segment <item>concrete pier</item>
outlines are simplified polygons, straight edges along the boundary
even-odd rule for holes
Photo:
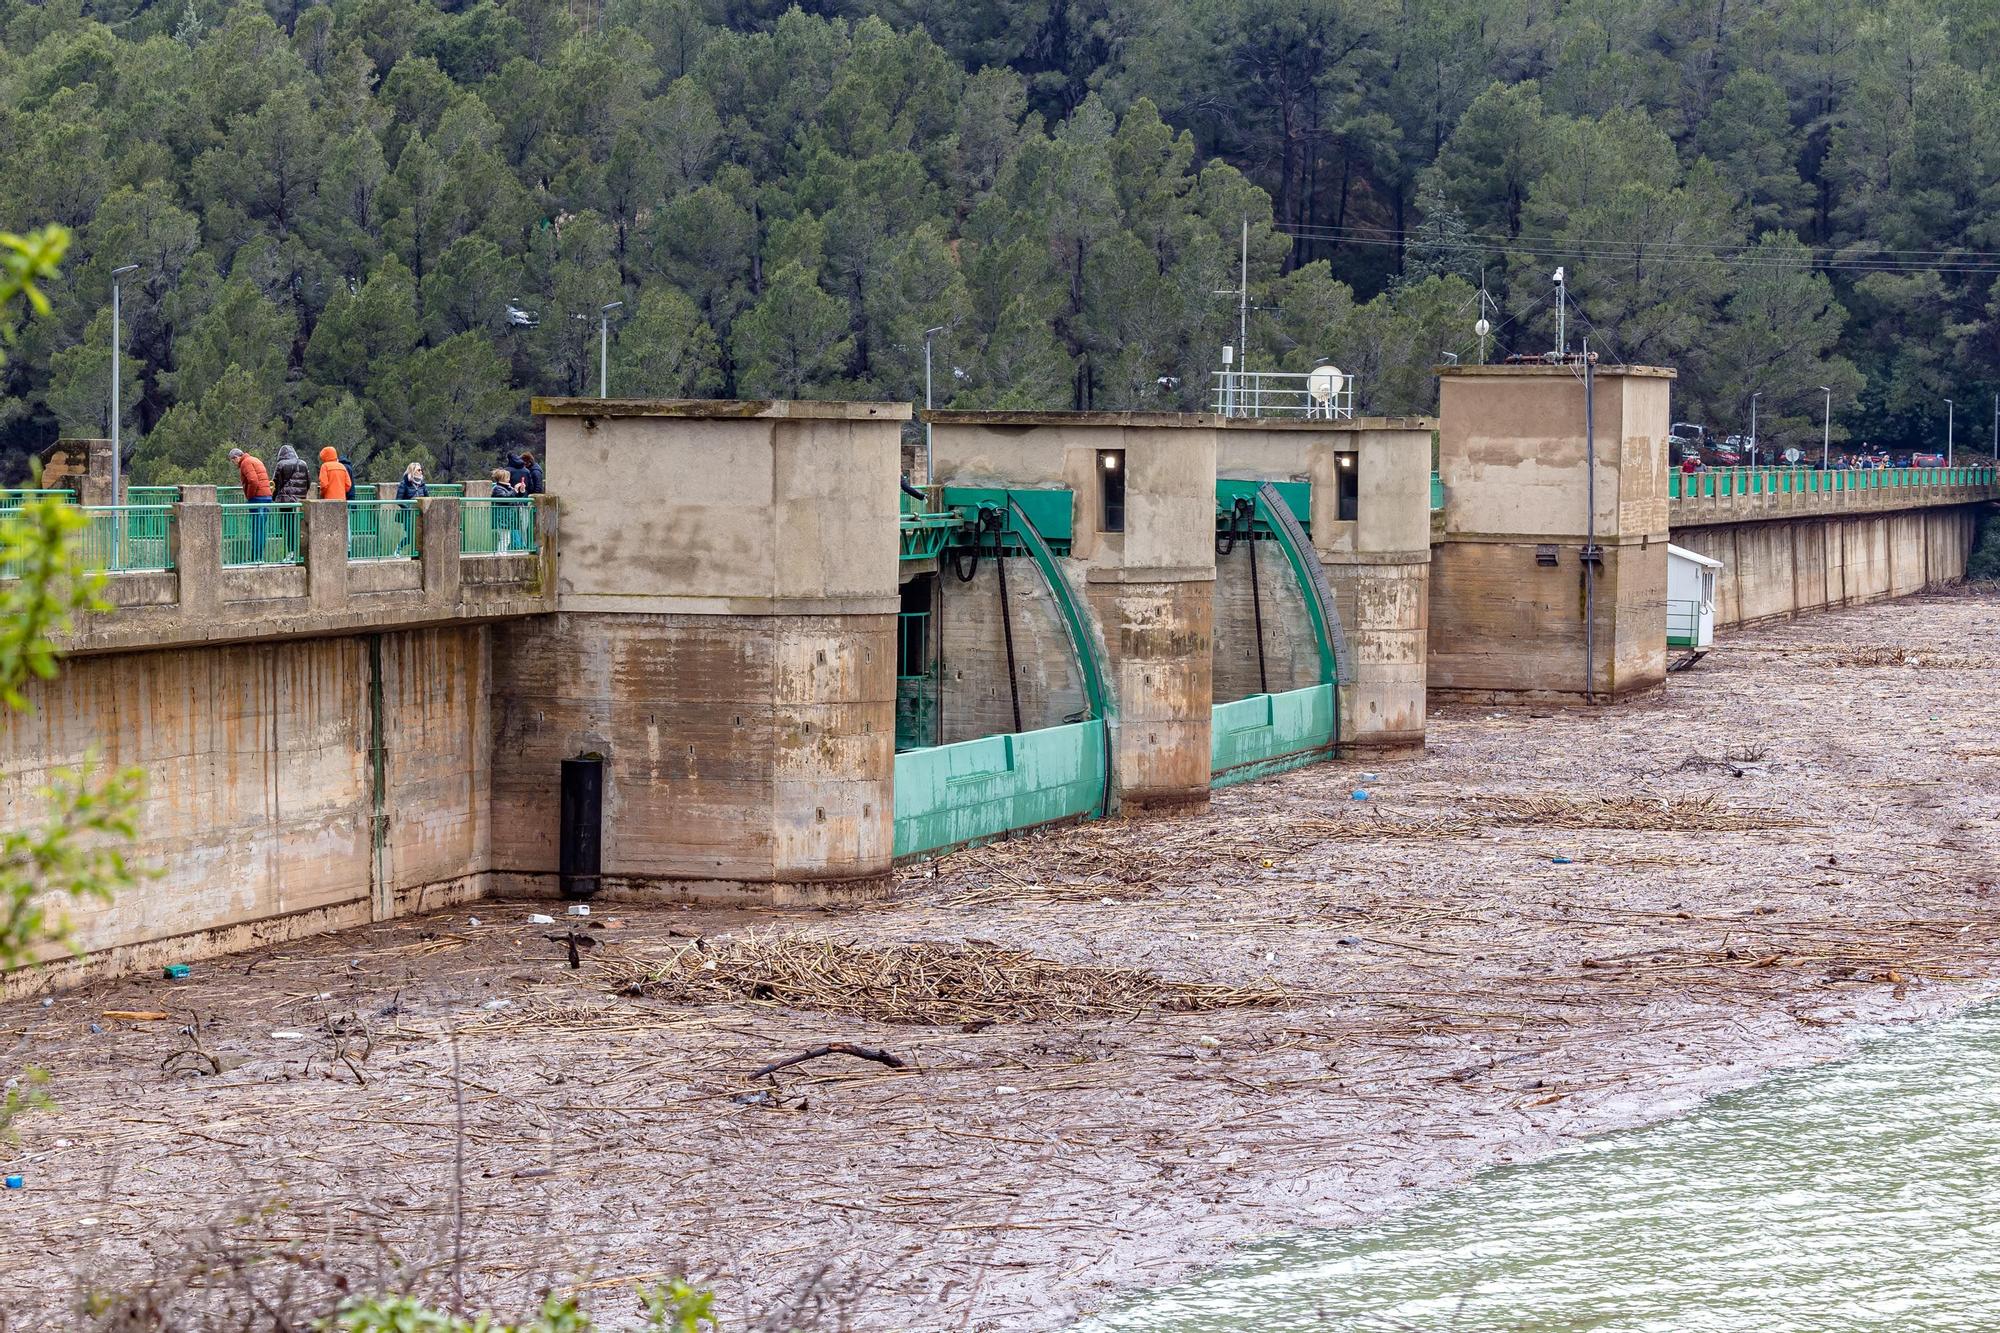
[[[495,645],[495,867],[498,892],[545,894],[555,891],[561,760],[596,753],[606,761],[602,853],[606,892],[773,902],[817,901],[884,890],[891,862],[899,434],[911,411],[903,404],[537,399],[533,410],[545,420],[547,485],[564,499],[564,537],[555,616],[507,627]]]
[[[1430,689],[1435,697],[1489,701],[1614,699],[1657,686],[1665,680],[1668,398],[1674,371],[1648,367],[1596,367],[1593,447],[1587,447],[1585,379],[1580,365],[1441,366],[1439,469],[1446,493],[1444,534],[1433,550],[1428,648]]]
[[[1068,489],[1074,497],[1068,565],[1100,629],[1111,668],[1115,710],[1111,728],[1114,803],[1125,814],[1206,808],[1209,794],[1214,557],[1215,419],[1197,414],[941,412],[924,413],[933,430],[935,481],[943,486]]]
[[[1344,642],[1340,678],[1341,747],[1347,751],[1393,754],[1422,748],[1425,729],[1428,587],[1430,571],[1429,478],[1434,421],[1428,418],[1359,418],[1336,420],[1222,419],[1218,432],[1219,476],[1228,479],[1310,482],[1310,513],[1297,516],[1309,524],[1313,546],[1335,596]],[[1297,668],[1312,661],[1296,641],[1310,632],[1301,613],[1283,623],[1264,622],[1294,668],[1282,689],[1318,683]],[[1254,672],[1244,674],[1244,653],[1233,650],[1227,690],[1218,688],[1217,702],[1254,693]],[[1259,585],[1287,608],[1299,597],[1289,571],[1259,569]],[[1218,601],[1240,622],[1249,605],[1247,594]],[[1242,565],[1247,580],[1247,559],[1222,562]],[[1246,627],[1230,625],[1236,639]]]

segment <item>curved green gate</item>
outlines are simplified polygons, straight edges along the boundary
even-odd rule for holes
[[[894,856],[899,859],[984,840],[1061,819],[1101,817],[1106,807],[1110,779],[1108,674],[1085,615],[1056,564],[1054,554],[1016,493],[956,495],[947,489],[946,502],[959,508],[976,543],[992,530],[998,559],[1013,547],[1028,554],[1042,574],[1062,618],[1084,689],[1088,718],[1064,725],[898,752],[894,760]]]
[[[1279,487],[1267,481],[1255,485],[1250,541],[1263,531],[1283,552],[1301,590],[1319,655],[1321,684],[1300,689],[1257,695],[1212,707],[1211,787],[1221,787],[1321,761],[1335,755],[1339,733],[1338,683],[1346,651],[1334,598],[1311,542]],[[1218,514],[1232,513],[1236,496],[1246,493],[1248,482],[1218,482]],[[1303,483],[1291,483],[1294,489],[1309,498]]]

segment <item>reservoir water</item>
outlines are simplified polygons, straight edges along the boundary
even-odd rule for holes
[[[1181,1286],[1147,1293],[1080,1327],[1102,1333],[1317,1329],[1539,1332],[1602,1330],[1690,1333],[1826,1333],[1835,1330],[2000,1330],[2000,1004],[1949,1021],[1872,1036],[1850,1059],[1773,1078],[1658,1126],[1603,1137],[1534,1164],[1490,1170],[1449,1195],[1366,1227],[1257,1245]]]

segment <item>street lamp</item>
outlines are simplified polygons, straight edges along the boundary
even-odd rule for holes
[[[1831,391],[1830,386],[1817,386],[1826,395],[1825,408],[1825,414],[1823,422],[1823,440],[1822,471],[1828,470],[1830,463],[1830,413]]]
[[[1947,467],[1952,466],[1953,452],[1953,438],[1955,422],[1955,406],[1952,399],[1947,398],[1948,418]]]
[[[615,301],[601,306],[599,311],[600,331],[600,398],[608,398],[608,322],[612,311],[622,307],[623,301]]]
[[[932,354],[934,336],[946,330],[946,326],[937,326],[924,330],[925,384],[925,406],[927,413],[932,407]],[[933,480],[932,425],[927,419],[925,425],[925,485],[931,485]]]
[[[1758,400],[1761,396],[1761,390],[1751,394],[1751,416],[1749,450],[1750,454],[1750,465],[1753,469],[1756,465],[1757,451],[1757,422]]]
[[[111,454],[111,503],[115,506],[121,503],[121,472],[122,464],[121,441],[122,394],[121,373],[121,323],[122,317],[121,280],[123,276],[137,270],[139,265],[129,264],[115,268],[110,274],[112,293],[112,326],[111,435],[113,448]]]

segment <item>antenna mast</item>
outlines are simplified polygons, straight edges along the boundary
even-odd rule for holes
[[[1242,221],[1242,238],[1239,295],[1239,349],[1242,356],[1242,368],[1247,370],[1248,250],[1248,219],[1246,214]]]

